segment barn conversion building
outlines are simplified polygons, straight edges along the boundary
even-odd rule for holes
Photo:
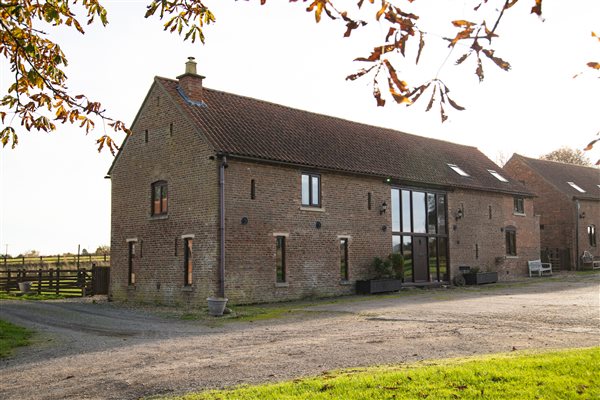
[[[539,258],[539,221],[533,211],[532,193],[505,173],[475,148],[357,123],[206,88],[193,60],[188,60],[185,73],[175,80],[156,77],[132,125],[133,134],[127,137],[109,172],[112,183],[111,294],[112,298],[178,304],[204,303],[207,296],[224,295],[234,303],[252,303],[354,293],[356,281],[373,277],[372,260],[396,252],[404,253],[404,284],[422,284],[451,281],[462,265],[498,272],[501,280],[527,275],[527,260]]]

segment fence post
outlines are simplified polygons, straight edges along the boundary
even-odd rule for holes
[[[22,265],[24,268],[25,262],[25,256],[22,256]]]
[[[55,292],[58,296],[60,289],[59,287],[60,283],[60,270],[58,267],[56,270],[56,279],[55,283],[56,283],[55,288]]]
[[[58,268],[60,265],[60,255],[58,255],[57,258],[57,264],[56,264]]]
[[[7,284],[6,289],[7,293],[10,292],[11,278],[11,270],[9,269],[7,269]]]
[[[38,290],[37,288],[38,295],[41,295],[42,281],[42,277],[43,271],[41,267],[38,272]]]

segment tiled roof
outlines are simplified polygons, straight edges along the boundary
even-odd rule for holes
[[[391,178],[400,183],[464,188],[531,195],[522,184],[506,175],[508,182],[502,182],[490,174],[488,170],[495,170],[504,175],[503,171],[476,148],[418,136],[291,108],[251,98],[210,89],[203,88],[203,99],[207,106],[203,107],[187,103],[177,91],[178,81],[157,77],[156,81],[170,94],[212,144],[215,151],[235,156],[287,163],[318,169],[326,169]],[[447,164],[456,164],[471,176],[464,178],[449,168]]]
[[[518,154],[514,154],[509,162],[513,160],[519,160],[526,164],[540,176],[570,198],[575,197],[575,198],[595,200],[600,201],[600,169],[593,167],[588,167],[576,165],[553,161],[542,160],[525,157]],[[572,182],[586,192],[583,193],[579,191],[567,182]]]

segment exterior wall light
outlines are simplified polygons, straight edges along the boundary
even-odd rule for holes
[[[463,215],[463,210],[459,208],[456,212],[455,215],[455,219],[458,220],[463,218],[464,214]]]
[[[586,216],[585,210],[584,212],[582,212],[579,216],[580,219],[584,219]]]
[[[380,215],[383,215],[381,214],[386,213],[387,208],[387,204],[385,200],[380,207],[379,212],[380,210]]]

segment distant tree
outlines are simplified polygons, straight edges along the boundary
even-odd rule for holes
[[[29,250],[22,254],[23,257],[38,257],[40,256],[40,252],[36,250],[32,249],[33,250]]]
[[[89,251],[88,253],[87,249],[84,248],[83,250],[82,248],[81,255],[89,255]]]
[[[95,251],[96,256],[97,255],[101,255],[108,254],[110,253],[110,246],[108,245],[99,245]]]
[[[586,166],[591,166],[592,162],[587,158],[581,150],[577,149],[572,149],[565,146],[551,152],[547,154],[541,156],[540,159],[545,160],[555,161],[572,164]]]

